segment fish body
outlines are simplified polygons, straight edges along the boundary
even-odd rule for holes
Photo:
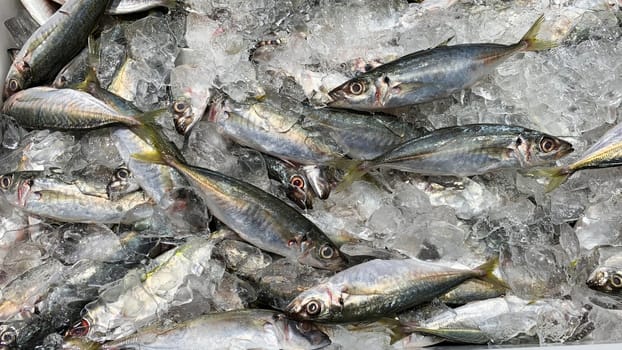
[[[413,53],[377,67],[346,82],[329,92],[332,101],[327,104],[331,107],[368,111],[385,110],[427,102],[447,96],[470,86],[491,72],[498,65],[517,52],[541,50],[556,46],[556,44],[535,39],[544,16],[540,16],[530,29],[520,41],[512,45],[486,44],[441,45],[434,48]]]
[[[116,339],[132,334],[136,330],[153,322],[170,308],[177,292],[184,286],[188,277],[194,275],[199,276],[209,268],[213,244],[206,239],[197,237],[189,240],[183,245],[158,257],[148,269],[139,268],[129,272],[124,278],[108,286],[102,291],[97,299],[86,305],[83,311],[83,319],[69,330],[69,335],[84,337],[90,340],[101,341]]]
[[[63,66],[85,46],[88,37],[96,25],[99,19],[108,5],[109,0],[70,0],[64,5],[39,28],[22,47],[9,69],[5,82],[3,92],[3,100],[21,90],[34,86],[51,82]]]
[[[106,9],[105,13],[111,15],[120,15],[131,14],[145,11],[159,7],[173,8],[177,6],[179,1],[177,0],[110,0],[110,6]],[[62,4],[68,2],[67,0],[54,0],[55,3]]]
[[[307,130],[302,124],[304,117],[296,107],[286,105],[285,99],[281,105],[271,102],[237,102],[227,98],[222,98],[211,105],[209,112],[209,121],[215,123],[220,133],[240,144],[254,149],[278,158],[287,160],[301,164],[326,164],[341,158],[343,154],[338,145],[327,135]]]
[[[19,172],[0,176],[0,189],[10,203],[28,214],[65,222],[96,223],[117,223],[126,222],[126,215],[136,207],[152,204],[142,191],[133,192],[114,200],[109,200],[105,190],[101,193],[87,193],[84,189],[96,189],[96,186],[67,182],[57,176],[43,174],[43,172]]]
[[[261,249],[296,260],[304,264],[320,268],[336,270],[342,267],[343,262],[336,248],[323,232],[313,223],[297,211],[279,199],[255,186],[239,180],[211,170],[173,162],[173,166],[186,176],[189,181],[201,193],[210,212],[243,239]]]
[[[113,124],[122,124],[128,126],[137,126],[142,123],[132,115],[121,114],[107,104],[84,92],[70,89],[57,89],[46,87],[34,87],[14,93],[4,104],[2,108],[2,113],[14,118],[22,127],[36,129],[50,128],[55,129],[91,129]]]
[[[47,0],[21,0],[21,2],[24,7],[36,22],[40,25],[42,25],[56,12],[57,8],[54,4]]]
[[[599,140],[586,150],[578,160],[571,164],[554,168],[544,171],[545,175],[549,176],[551,180],[547,186],[547,192],[554,189],[566,181],[567,178],[577,171],[588,169],[615,167],[622,165],[622,122],[605,133]]]
[[[517,126],[494,124],[473,124],[461,126],[449,127],[435,130],[421,137],[409,140],[373,160],[362,163],[343,180],[345,184],[374,168],[388,168],[428,175],[465,176],[481,174],[500,169],[528,168],[545,164],[553,161],[573,151],[571,144],[553,136],[537,131]]]
[[[287,306],[286,313],[297,319],[313,320],[325,322],[354,322],[389,316],[435,298],[468,279],[475,278],[486,278],[497,263],[494,259],[475,269],[457,269],[441,264],[427,262],[416,259],[386,260],[375,259],[349,268],[338,273],[327,280],[301,293]]]
[[[274,311],[257,309],[252,309],[210,314],[167,327],[159,326],[149,327],[128,338],[103,344],[102,349],[137,349],[146,350],[182,348],[191,349],[196,349],[214,346],[225,349],[319,349],[330,344],[328,337],[310,324],[290,320]]]

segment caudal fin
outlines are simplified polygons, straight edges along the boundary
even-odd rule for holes
[[[483,264],[475,268],[475,270],[482,272],[482,276],[478,278],[500,288],[504,289],[509,290],[510,288],[506,283],[494,275],[494,271],[497,267],[499,262],[499,257],[494,257]]]
[[[546,187],[545,192],[551,192],[565,182],[568,178],[573,172],[566,166],[559,167],[555,167],[546,169],[538,169],[529,173],[533,175],[547,177],[549,178],[549,182]]]
[[[540,40],[536,38],[540,30],[541,25],[544,20],[544,15],[540,15],[528,31],[523,37],[519,43],[525,43],[528,45],[522,51],[536,51],[549,49],[558,46],[558,43],[554,41],[550,41]]]
[[[361,179],[370,169],[367,161],[349,160],[345,160],[336,162],[339,163],[333,166],[341,169],[346,170],[346,173],[341,181],[337,186],[333,192],[340,192],[351,185],[355,181]]]

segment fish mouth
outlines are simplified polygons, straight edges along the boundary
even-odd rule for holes
[[[31,193],[31,189],[33,185],[34,181],[34,180],[30,179],[26,179],[21,181],[17,187],[17,202],[18,206],[22,207],[22,208],[26,206],[26,203]]]

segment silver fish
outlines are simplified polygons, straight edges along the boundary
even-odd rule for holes
[[[145,11],[159,7],[173,8],[178,6],[179,0],[111,0],[110,4],[105,13],[111,15],[118,15],[131,14]],[[60,5],[68,2],[67,0],[52,0]]]
[[[103,102],[84,92],[70,89],[57,89],[46,87],[34,87],[14,93],[2,106],[2,113],[15,119],[17,123],[26,128],[41,129],[45,128],[64,129],[87,129],[100,127],[113,124],[122,124],[128,126],[136,126],[141,125],[140,120],[131,115],[123,115]]]
[[[43,25],[56,11],[58,7],[51,2],[47,0],[20,0],[20,1],[24,7],[32,17],[39,25]]]
[[[170,326],[156,326],[145,329],[133,336],[104,344],[101,349],[113,350],[120,349],[140,349],[145,350],[171,348],[202,348],[211,344],[224,349],[319,349],[330,344],[328,337],[309,323],[292,321],[274,311],[257,309],[252,309],[210,314],[181,323]]]
[[[64,222],[101,223],[118,223],[125,222],[130,223],[138,219],[127,214],[140,206],[152,206],[151,202],[141,191],[133,192],[114,201],[109,200],[105,192],[100,194],[94,193],[85,193],[84,188],[74,183],[68,183],[56,176],[48,176],[40,172],[19,172],[0,176],[0,189],[8,201],[13,205],[29,214]]]
[[[9,69],[4,85],[3,94],[3,100],[21,90],[41,84],[49,83],[63,66],[84,47],[88,38],[108,4],[109,0],[70,0],[64,5],[37,30],[23,46]]]
[[[301,293],[287,306],[286,313],[297,319],[331,322],[354,322],[389,316],[435,298],[468,279],[475,278],[484,278],[504,285],[491,274],[497,263],[496,258],[475,269],[457,269],[441,264],[427,262],[416,259],[402,259],[400,260],[372,260],[349,268],[338,273],[327,280]]]
[[[386,110],[426,102],[445,97],[470,86],[491,72],[498,65],[517,52],[542,50],[555,47],[556,43],[535,39],[544,17],[540,16],[521,40],[512,45],[490,44],[466,44],[449,46],[441,45],[434,48],[409,54],[364,73],[346,82],[329,92],[332,101],[327,104],[331,107],[368,111]]]
[[[352,168],[340,186],[342,187],[374,168],[388,168],[428,175],[440,175],[467,176],[481,174],[500,169],[525,169],[555,161],[573,151],[571,144],[553,136],[537,131],[517,126],[494,124],[473,124],[437,129],[424,136],[407,141],[373,160],[363,162]]]

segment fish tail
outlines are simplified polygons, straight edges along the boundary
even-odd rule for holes
[[[531,27],[528,31],[522,38],[519,43],[522,44],[526,43],[528,45],[522,51],[537,51],[549,49],[558,46],[558,42],[552,41],[540,40],[536,38],[540,30],[541,25],[545,19],[543,14],[538,17],[538,18]]]
[[[511,288],[503,281],[494,275],[494,271],[497,267],[499,262],[499,257],[494,257],[483,264],[475,268],[475,270],[480,272],[481,276],[477,278],[489,283],[497,287],[508,290]]]
[[[369,161],[351,160],[346,160],[344,159],[342,164],[340,164],[341,166],[338,165],[334,166],[347,172],[341,181],[335,189],[335,192],[340,192],[351,185],[355,181],[361,179],[369,170]]]
[[[130,156],[133,158],[144,162],[164,165],[167,165],[167,161],[164,158],[161,153],[155,150],[149,150],[151,151],[147,151],[139,153],[135,153]]]

